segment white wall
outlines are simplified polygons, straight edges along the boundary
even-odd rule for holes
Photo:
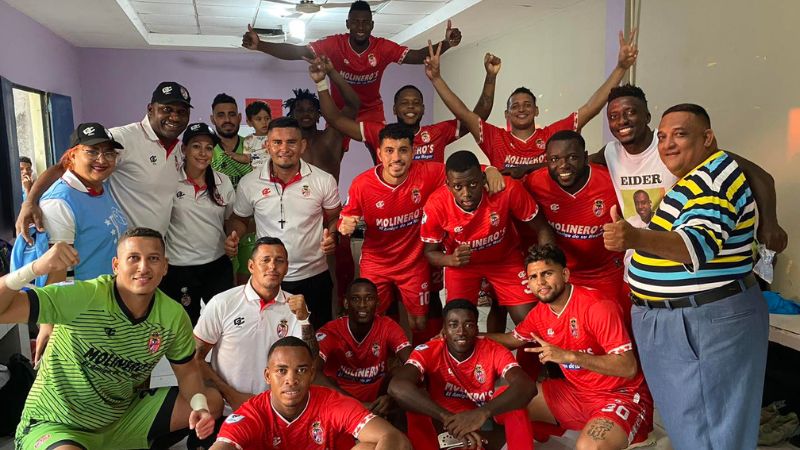
[[[662,112],[669,106],[684,102],[698,103],[708,110],[721,148],[736,152],[759,164],[774,176],[777,190],[779,221],[789,234],[789,248],[779,258],[773,288],[788,296],[800,297],[800,269],[795,262],[800,262],[800,212],[797,208],[800,189],[800,91],[797,75],[800,71],[800,55],[794,47],[797,37],[797,20],[800,16],[800,2],[789,0],[764,0],[756,3],[748,0],[676,0],[661,2],[644,0],[642,9],[639,42],[640,52],[636,82],[645,90],[653,117],[652,126],[657,127]]]

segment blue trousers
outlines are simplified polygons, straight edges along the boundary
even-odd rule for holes
[[[753,450],[757,445],[760,413],[765,372],[769,325],[767,304],[757,285],[745,291],[721,300],[701,306],[675,309],[650,309],[644,306],[632,306],[632,326],[643,372],[674,449],[679,450],[717,449],[722,450]]]

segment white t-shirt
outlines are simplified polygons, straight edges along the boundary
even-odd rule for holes
[[[258,136],[254,134],[245,137],[243,145],[243,154],[251,156],[251,166],[255,168],[259,168],[269,159],[269,155],[267,149],[268,136]]]
[[[240,217],[254,216],[257,237],[269,236],[280,238],[288,250],[289,267],[284,281],[298,281],[318,275],[328,269],[326,258],[320,248],[324,222],[324,209],[331,210],[339,207],[341,203],[336,182],[333,176],[319,168],[301,160],[299,175],[285,187],[271,177],[271,164],[267,163],[242,178],[237,188],[233,212]]]
[[[204,342],[214,346],[211,355],[211,365],[215,372],[228,384],[239,392],[257,394],[266,391],[269,387],[264,379],[263,373],[267,363],[267,353],[272,344],[282,337],[291,336],[302,337],[301,328],[294,314],[290,311],[287,301],[290,294],[281,290],[273,301],[265,301],[266,306],[262,307],[262,300],[248,281],[245,285],[235,287],[214,296],[205,307],[194,329],[195,336]]]
[[[182,166],[181,145],[178,141],[169,153],[162,145],[149,123],[147,116],[142,121],[109,130],[113,137],[125,147],[118,156],[116,168],[107,181],[114,198],[123,210],[129,221],[129,227],[146,227],[154,229],[165,235],[168,229],[173,201],[178,184],[178,174]]]
[[[214,171],[217,194],[225,206],[220,206],[209,198],[208,189],[198,191],[183,169],[179,172],[179,182],[172,210],[166,241],[166,252],[170,265],[181,266],[194,266],[209,263],[219,258],[225,253],[224,246],[225,237],[224,222],[232,214],[235,192],[229,177],[221,173]]]

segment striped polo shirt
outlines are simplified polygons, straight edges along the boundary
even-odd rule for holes
[[[719,287],[745,276],[752,270],[755,217],[755,203],[750,187],[743,173],[733,158],[723,151],[717,151],[676,183],[664,197],[648,228],[657,231],[674,231],[681,236],[691,256],[692,264],[685,264],[640,251],[634,252],[629,271],[629,283],[633,294],[645,299],[656,300],[687,296]]]

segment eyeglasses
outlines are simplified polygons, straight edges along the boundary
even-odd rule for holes
[[[109,150],[101,151],[93,149],[84,149],[83,152],[92,159],[97,160],[102,155],[105,160],[116,160],[119,153],[115,150]]]

